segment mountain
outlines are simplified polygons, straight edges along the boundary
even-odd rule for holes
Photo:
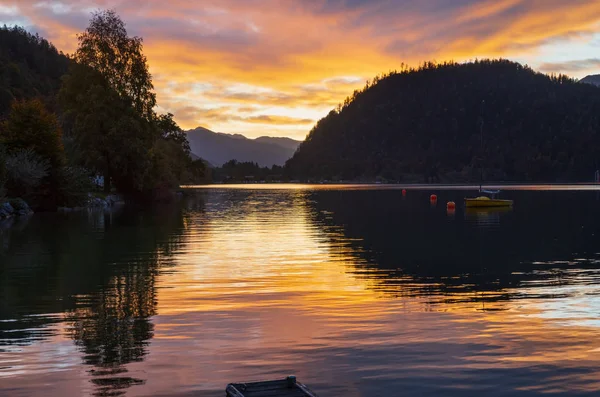
[[[597,86],[600,86],[600,74],[595,74],[597,75],[589,75],[580,80],[580,82],[590,84]]]
[[[255,141],[264,143],[273,144],[283,147],[290,150],[295,151],[301,142],[290,138],[284,137],[276,137],[262,136],[264,137],[259,137],[255,139]]]
[[[54,104],[54,98],[61,85],[61,77],[67,72],[70,62],[69,58],[60,52],[46,40],[36,35],[31,34],[21,27],[5,27],[0,27],[0,115],[7,114],[11,103],[15,99],[26,99],[36,97],[42,97],[48,105]]]
[[[215,166],[220,166],[230,160],[234,159],[240,162],[253,162],[257,163],[261,166],[283,165],[294,153],[300,142],[287,138],[262,137],[254,139],[249,139],[239,134],[227,134],[214,132],[202,127],[199,127],[195,129],[187,131],[187,136],[192,152]]]
[[[485,60],[461,64],[453,63],[438,64],[427,63],[419,68],[395,72],[376,78],[317,123],[295,154],[285,165],[289,177],[301,179],[370,180],[377,178],[396,181],[479,182],[482,168],[485,180],[522,181],[591,181],[600,164],[600,88],[578,82],[565,76],[547,76],[522,65],[505,60]]]

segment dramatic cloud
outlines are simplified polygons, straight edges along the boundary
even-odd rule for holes
[[[591,59],[578,60],[574,60],[562,62],[550,63],[544,63],[540,65],[540,70],[544,72],[551,73],[569,73],[589,70],[592,69],[600,69],[600,58],[589,58]]]
[[[260,124],[269,124],[292,125],[297,125],[310,124],[314,121],[306,118],[304,119],[295,118],[284,116],[279,116],[262,115],[245,118],[244,120],[248,122]]]
[[[525,62],[544,71],[573,73],[578,78],[600,67],[589,55],[598,49],[600,38],[600,0],[338,0],[203,0],[195,2],[184,0],[64,0],[60,1],[32,0],[0,0],[0,23],[20,24],[47,37],[61,50],[71,53],[77,46],[76,34],[86,27],[91,10],[114,8],[127,24],[130,34],[142,36],[155,81],[161,111],[173,112],[178,122],[186,128],[202,125],[221,131],[243,133],[249,136],[283,134],[297,138],[303,138],[313,123],[376,74],[399,68],[401,63],[413,65],[426,60],[463,60],[486,57],[506,57]],[[265,125],[272,127],[265,133]]]

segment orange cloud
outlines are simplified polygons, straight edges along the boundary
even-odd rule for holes
[[[200,3],[183,1],[67,0],[56,2],[33,0],[0,0],[0,22],[21,23],[51,40],[60,49],[69,52],[76,48],[76,33],[85,28],[91,10],[112,7],[122,16],[130,33],[143,37],[161,108],[174,113],[182,126],[187,129],[202,124],[221,131],[243,133],[251,136],[264,135],[263,122],[272,126],[271,134],[284,134],[297,138],[304,137],[313,123],[376,74],[399,68],[400,63],[414,64],[427,60],[463,60],[479,57],[507,57],[545,66],[545,70],[580,59],[590,59],[582,52],[592,51],[600,33],[600,0],[455,0],[434,0],[426,2],[371,0],[205,0]],[[583,48],[580,54],[559,58],[554,53],[564,53],[574,42]],[[581,76],[597,65],[569,69]],[[244,113],[239,110],[250,106],[254,109]],[[260,124],[256,123],[257,117],[263,117]],[[562,50],[543,52],[548,48]]]

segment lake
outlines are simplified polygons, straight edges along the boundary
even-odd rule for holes
[[[177,203],[148,210],[121,208],[108,212],[38,214],[10,225],[0,223],[0,396],[223,396],[227,382],[272,379],[294,374],[321,396],[410,396],[488,396],[597,395],[600,384],[600,192],[584,186],[522,187],[502,192],[502,197],[516,200],[512,210],[465,211],[462,198],[477,194],[472,189],[410,188],[405,197],[396,186],[349,186],[248,185],[239,187],[213,186],[197,190]],[[458,203],[455,213],[445,210],[449,199]],[[438,204],[430,203],[429,194],[438,194]]]

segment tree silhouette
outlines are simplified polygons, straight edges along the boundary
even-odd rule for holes
[[[593,178],[600,146],[600,88],[578,82],[565,76],[549,76],[534,72],[529,67],[505,60],[484,60],[461,64],[451,62],[439,64],[427,63],[415,69],[405,69],[377,77],[318,122],[285,167],[289,177],[305,179],[370,180],[377,178],[406,182],[440,181],[447,182],[480,182],[482,169],[485,180],[508,181],[584,181]],[[481,146],[482,121],[484,138]]]

